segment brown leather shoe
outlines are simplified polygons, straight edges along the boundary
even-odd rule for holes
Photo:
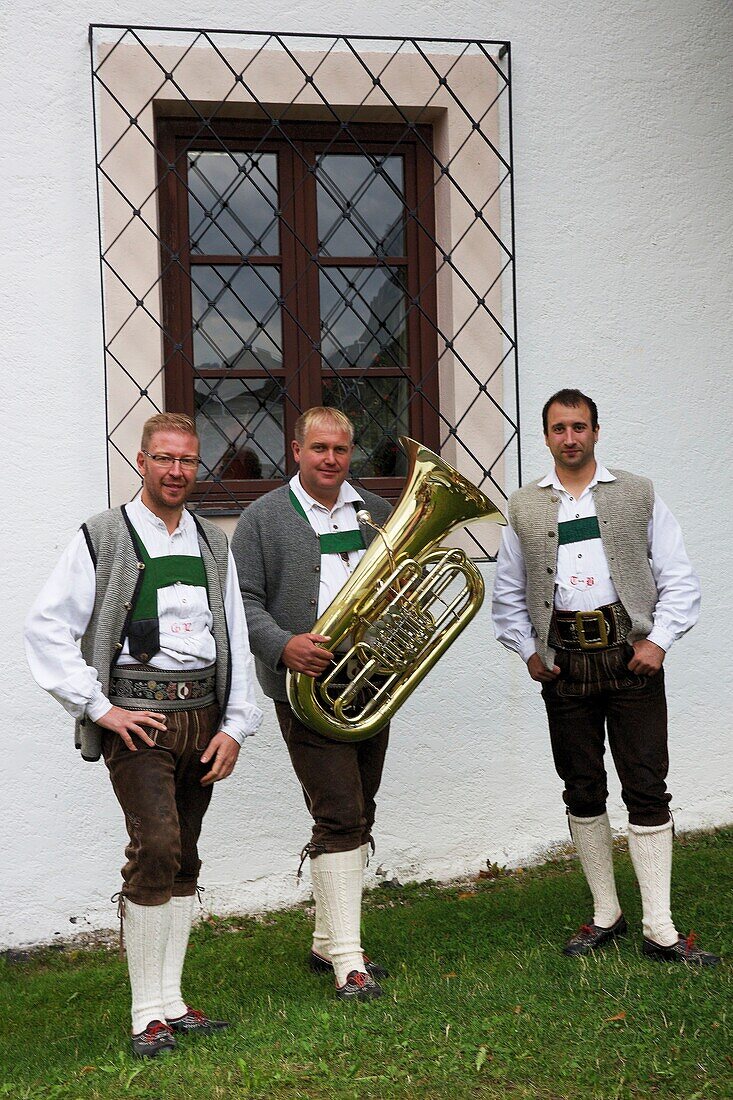
[[[686,937],[680,934],[677,943],[670,946],[663,946],[644,938],[642,950],[644,956],[660,961],[677,962],[695,966],[717,966],[721,961],[720,957],[695,946],[697,936],[693,931]]]
[[[580,956],[587,955],[606,944],[615,938],[627,933],[627,924],[622,913],[615,923],[609,928],[603,928],[592,923],[584,924],[574,933],[563,947],[563,953],[567,956]]]

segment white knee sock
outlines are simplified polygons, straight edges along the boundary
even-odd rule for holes
[[[652,826],[629,825],[628,846],[641,894],[643,933],[646,938],[662,946],[671,946],[678,941],[678,933],[672,920],[670,899],[672,859],[673,827],[671,821],[662,825]]]
[[[364,966],[360,938],[363,867],[361,849],[355,849],[346,852],[336,853],[325,853],[311,860],[311,873],[315,886],[315,891],[322,904],[323,919],[329,936],[330,957],[334,967],[337,986],[344,984],[349,973],[354,970],[363,972]]]
[[[195,902],[195,895],[182,897],[172,897],[171,902],[171,920],[169,933],[164,955],[162,978],[162,992],[165,1017],[170,1020],[179,1018],[187,1013],[187,1006],[181,995],[181,978],[191,927]]]
[[[319,884],[316,876],[312,876],[312,883],[315,906],[315,921],[312,942],[312,950],[322,958],[331,960],[329,935],[325,917],[323,901],[319,891]],[[370,844],[365,844],[360,847],[363,868],[365,869],[369,858],[370,850]]]
[[[163,959],[171,921],[171,902],[155,906],[142,906],[125,899],[123,922],[128,966],[132,995],[132,1031],[134,1036],[144,1031],[152,1020],[166,1021],[162,995],[162,981]]]
[[[602,928],[609,928],[614,924],[621,914],[614,878],[612,836],[608,815],[604,814],[589,818],[581,818],[569,815],[570,830],[584,873],[592,894],[594,905],[593,923]]]
[[[311,859],[311,877],[315,908],[315,921],[312,942],[312,951],[326,960],[330,960],[330,940],[325,915],[324,904],[317,871],[314,875]]]

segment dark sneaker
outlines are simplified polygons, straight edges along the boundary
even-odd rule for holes
[[[336,988],[336,996],[345,1000],[352,1000],[367,1001],[380,997],[383,992],[378,983],[367,973],[354,970],[350,972],[344,985]]]
[[[712,967],[718,965],[721,961],[720,957],[695,946],[697,938],[696,933],[692,932],[686,937],[680,934],[677,943],[670,946],[663,946],[644,938],[642,951],[644,956],[660,961],[677,962],[695,966],[705,966]]]
[[[187,1006],[187,1013],[177,1019],[167,1020],[168,1027],[178,1034],[210,1034],[228,1027],[228,1022],[210,1019],[201,1011]]]
[[[311,971],[320,974],[333,974],[333,966],[330,960],[324,958],[314,951],[310,951],[308,964]],[[365,953],[363,957],[366,972],[373,978],[377,980],[389,977],[387,970],[378,963],[372,961]]]
[[[150,1058],[155,1057],[162,1053],[174,1050],[176,1046],[176,1042],[170,1027],[166,1024],[159,1020],[152,1020],[142,1033],[132,1036],[132,1049],[134,1057],[143,1058]]]
[[[584,956],[601,947],[615,938],[627,933],[627,924],[624,917],[620,915],[616,922],[610,928],[604,928],[591,923],[582,925],[569,939],[563,948],[563,954],[570,956]]]

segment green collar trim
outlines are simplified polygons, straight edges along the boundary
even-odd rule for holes
[[[363,535],[360,529],[355,529],[318,535],[321,555],[335,553],[341,554],[366,549]],[[290,501],[294,510],[309,524],[304,508],[291,487],[289,491]],[[357,509],[357,502],[351,502],[355,510]]]

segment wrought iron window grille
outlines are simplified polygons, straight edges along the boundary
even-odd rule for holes
[[[98,24],[90,27],[107,398],[108,465],[111,499],[131,462],[130,442],[145,419],[162,408],[194,412],[194,388],[212,442],[196,506],[236,514],[248,499],[288,477],[285,444],[296,416],[312,403],[342,403],[372,442],[362,457],[368,485],[395,495],[399,470],[379,479],[375,454],[405,427],[441,452],[499,503],[520,479],[510,50],[508,42],[194,30]],[[347,155],[369,170],[353,191],[327,165]],[[368,367],[359,364],[359,341],[343,342],[353,315],[363,323],[364,341],[380,350]],[[237,195],[256,195],[269,215],[254,228],[236,211]],[[377,232],[369,220],[370,189],[376,188],[395,216]],[[245,420],[226,399],[226,381],[242,380],[252,405]],[[275,104],[265,72],[276,63],[287,76],[288,101]],[[362,95],[334,95],[334,73],[346,65]],[[220,156],[233,175],[221,192],[205,173]],[[234,468],[237,448],[249,451],[270,475]],[[278,159],[273,183],[265,158],[281,149],[289,164],[287,181]],[[203,367],[195,358],[204,345],[220,360],[218,369]],[[488,547],[468,528],[474,557],[491,556]],[[345,226],[352,254],[330,254]],[[202,79],[203,56],[217,64],[218,81]],[[335,217],[320,235],[320,198]],[[367,286],[381,272],[383,300]],[[251,282],[245,290],[232,285],[243,271]],[[204,286],[207,268],[214,272],[213,294]],[[207,236],[220,246],[217,254],[203,249]],[[247,381],[263,382],[262,393],[246,385]],[[148,168],[139,177],[134,166],[143,160]],[[267,443],[280,432],[282,449]],[[257,313],[257,295],[270,303]]]

